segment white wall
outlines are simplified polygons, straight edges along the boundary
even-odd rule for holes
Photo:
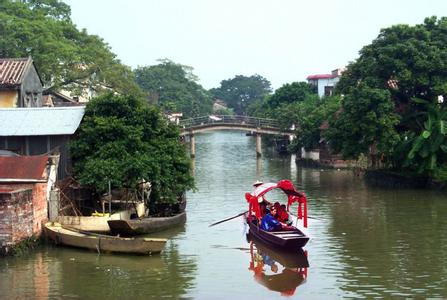
[[[309,159],[316,160],[318,161],[320,157],[319,152],[320,151],[305,151],[305,149],[303,148],[301,148],[301,157],[304,159]]]
[[[318,88],[318,94],[320,98],[324,96],[324,90],[325,86],[330,86],[334,87],[339,80],[339,77],[335,77],[337,78],[319,79],[317,84]]]

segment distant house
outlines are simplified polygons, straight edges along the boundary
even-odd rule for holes
[[[42,107],[42,96],[43,84],[31,58],[6,58],[0,59],[0,108],[33,107]]]
[[[51,107],[72,106],[80,106],[84,105],[85,107],[86,103],[84,102],[79,102],[78,99],[71,98],[62,93],[51,91],[44,91],[43,94],[43,106]]]
[[[183,116],[183,113],[169,113],[171,114],[166,114],[167,119],[171,122],[176,124],[177,125],[179,124],[180,120]]]
[[[323,74],[309,75],[307,78],[308,83],[316,87],[320,98],[324,96],[329,96],[333,95],[333,92],[335,87],[338,82],[343,71],[343,69],[336,69],[331,72],[331,74]]]
[[[213,103],[213,112],[216,112],[228,110],[228,108],[226,104],[223,100],[217,99],[215,99]]]
[[[0,252],[4,253],[8,253],[12,248],[28,238],[42,234],[42,226],[48,219],[48,207],[47,203],[50,192],[54,187],[55,173],[54,160],[48,156],[0,156]]]
[[[0,149],[12,151],[21,155],[25,155],[60,154],[60,159],[58,171],[58,179],[62,179],[70,175],[71,171],[71,160],[69,150],[67,144],[78,128],[85,112],[85,107],[81,106],[75,106],[71,107],[50,107],[28,108],[0,108]]]

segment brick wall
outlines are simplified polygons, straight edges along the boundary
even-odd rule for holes
[[[0,247],[9,247],[15,245],[19,242],[33,235],[33,214],[32,191],[31,189],[21,189],[8,192],[0,192]]]
[[[42,232],[42,225],[48,221],[48,212],[46,195],[47,183],[13,183],[9,184],[0,184],[0,247],[8,247],[16,244],[25,239],[34,235],[40,235]]]

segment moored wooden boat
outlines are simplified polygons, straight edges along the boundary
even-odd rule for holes
[[[57,223],[50,222],[45,225],[45,234],[57,244],[94,250],[100,252],[112,252],[132,254],[149,254],[158,253],[162,251],[168,239],[156,238],[125,238],[89,233],[65,227]]]
[[[111,220],[130,219],[132,212],[131,210],[122,210],[111,215],[107,214],[101,214],[89,216],[57,216],[56,222],[62,224],[60,225],[65,226],[83,231],[88,231],[98,233],[110,233],[110,228],[107,221]]]
[[[131,236],[150,233],[162,231],[176,226],[183,225],[186,221],[186,212],[183,212],[171,217],[149,217],[140,219],[120,220],[109,220],[108,224],[110,228],[113,233],[127,236]]]

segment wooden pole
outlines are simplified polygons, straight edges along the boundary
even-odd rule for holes
[[[260,133],[256,133],[256,153],[257,157],[261,157],[262,156],[261,139],[261,135]]]
[[[194,134],[190,134],[190,154],[191,158],[194,158],[195,156],[195,139]]]
[[[109,195],[109,216],[111,216],[111,202],[112,198],[111,189],[111,182],[109,179],[108,185],[109,193],[108,197]]]

